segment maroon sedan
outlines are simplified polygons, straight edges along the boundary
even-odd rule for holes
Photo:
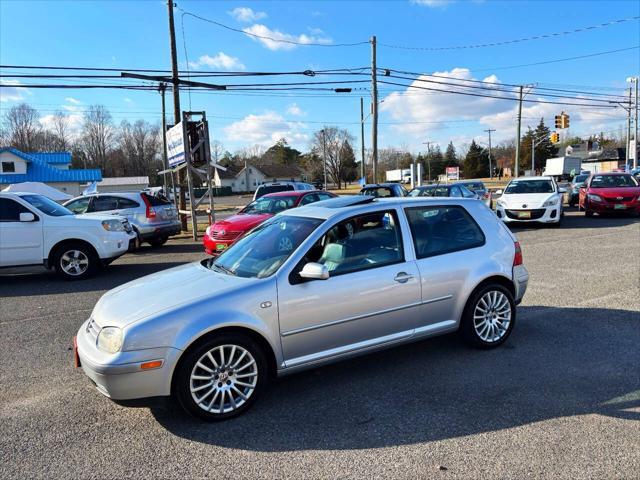
[[[602,173],[592,174],[579,189],[579,208],[585,211],[585,216],[591,216],[595,213],[601,214],[606,213],[632,213],[640,214],[640,186],[637,181],[632,175],[625,173]]]
[[[337,196],[327,191],[303,191],[285,191],[265,195],[252,202],[235,215],[210,225],[206,230],[203,241],[205,252],[210,255],[218,255],[227,248],[245,233],[276,214],[287,209],[310,204],[322,200],[326,200]]]

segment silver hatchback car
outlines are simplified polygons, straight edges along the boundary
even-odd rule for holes
[[[477,200],[452,198],[401,198],[381,199],[359,196],[338,198],[283,212],[254,229],[217,258],[177,267],[135,280],[106,293],[98,302],[88,320],[79,329],[75,342],[78,363],[100,392],[116,401],[173,395],[187,411],[206,420],[221,420],[243,413],[256,401],[272,375],[282,375],[382,348],[455,331],[474,346],[491,349],[503,343],[513,331],[517,306],[526,291],[529,276],[516,238],[486,206]]]
[[[137,235],[138,243],[146,242],[155,247],[159,247],[166,243],[169,237],[181,233],[181,225],[176,208],[169,200],[143,192],[119,192],[117,193],[99,193],[74,198],[64,203],[65,207],[77,214],[112,214],[121,216],[128,219]]]

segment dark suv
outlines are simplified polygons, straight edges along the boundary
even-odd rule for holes
[[[407,191],[401,184],[395,183],[383,183],[379,184],[370,184],[366,185],[360,190],[359,195],[363,195],[370,196],[377,198],[396,197],[402,197],[407,196]]]

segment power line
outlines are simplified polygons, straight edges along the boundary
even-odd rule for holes
[[[571,30],[531,36],[527,37],[503,41],[489,43],[440,47],[423,47],[398,45],[379,43],[380,46],[391,48],[408,50],[429,51],[444,51],[451,50],[472,49],[499,46],[512,44],[535,40],[564,36],[576,33],[599,29],[623,23],[640,19],[640,16],[635,16],[611,21],[591,26],[581,27]]]
[[[231,31],[259,39],[268,40],[273,42],[280,43],[302,46],[334,47],[348,47],[361,45],[370,43],[368,41],[357,42],[351,43],[347,43],[333,44],[313,42],[304,42],[282,39],[256,34],[232,27],[210,19],[186,11],[179,7],[175,7],[180,11],[181,11],[183,16],[189,16]]]

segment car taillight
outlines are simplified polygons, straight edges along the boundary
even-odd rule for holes
[[[156,213],[152,208],[151,204],[149,200],[145,194],[141,194],[141,197],[145,204],[146,208],[146,218],[154,218],[156,217]]]
[[[513,263],[513,267],[518,266],[523,264],[523,257],[521,248],[520,243],[516,241],[514,244],[515,248],[515,253]]]

